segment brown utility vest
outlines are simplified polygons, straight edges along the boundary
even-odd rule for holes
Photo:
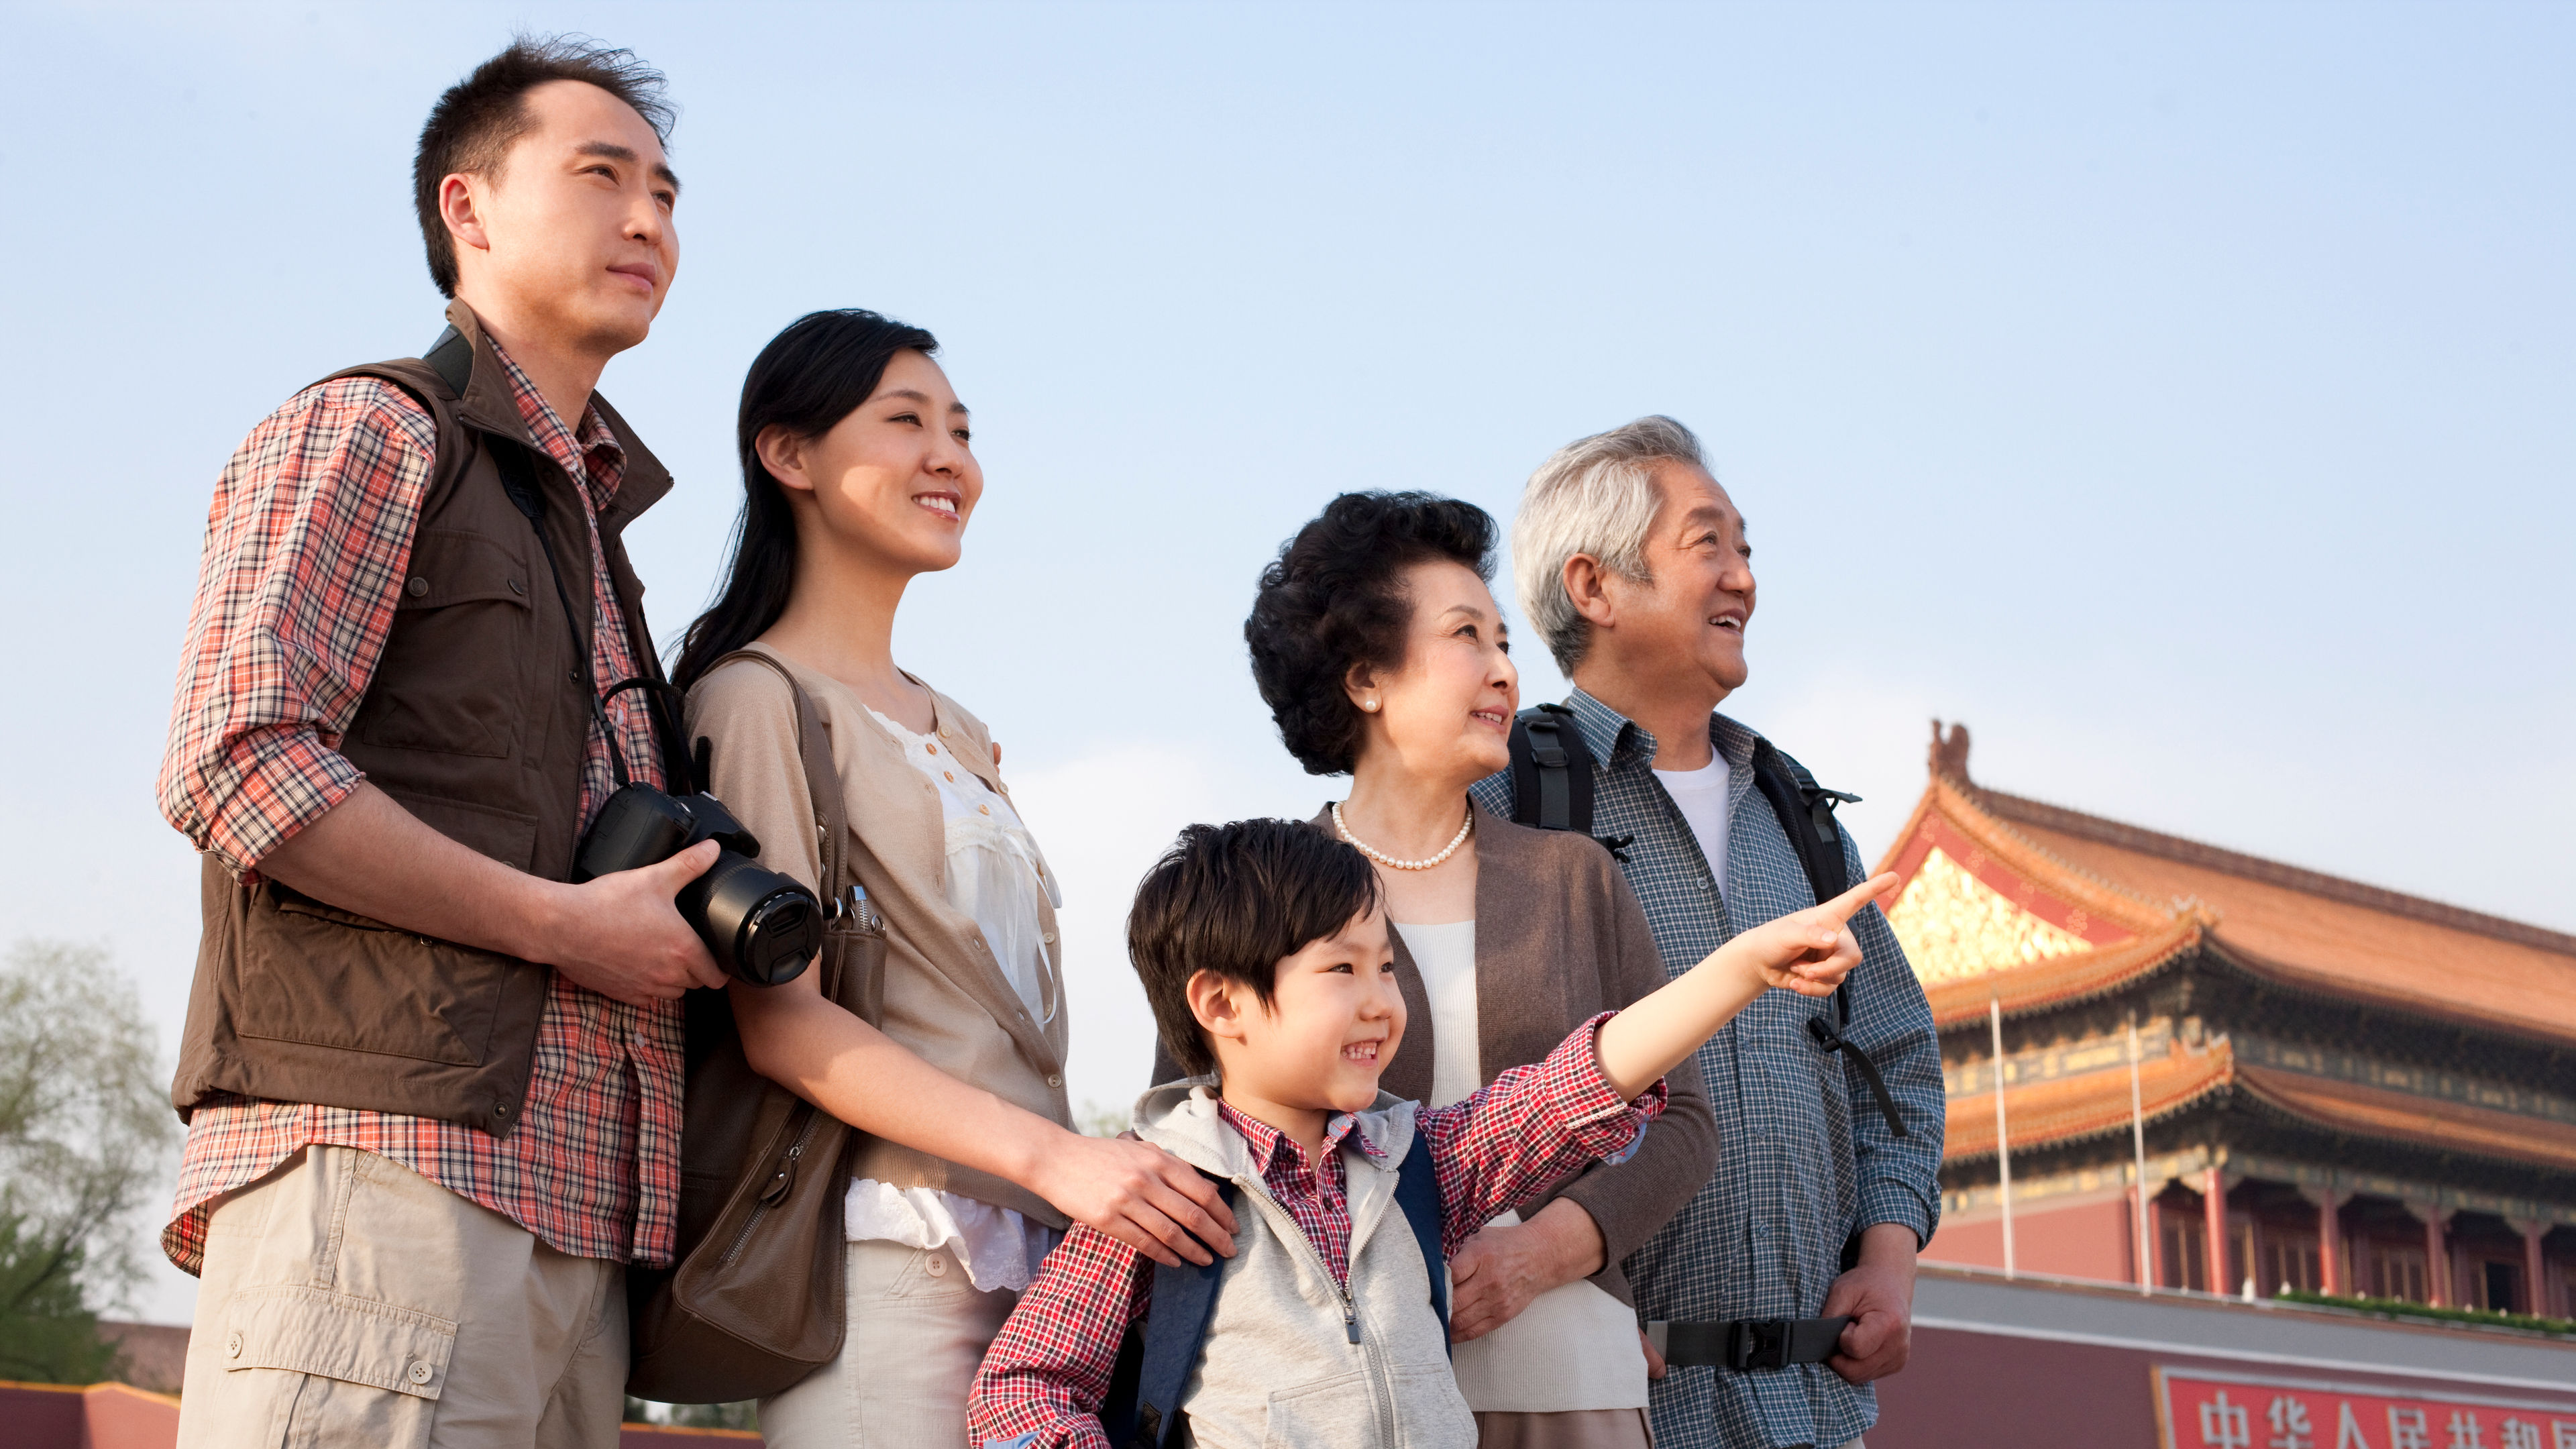
[[[579,487],[532,441],[499,358],[461,301],[447,309],[452,331],[429,356],[352,368],[333,377],[377,377],[409,391],[434,417],[436,456],[383,654],[339,749],[374,785],[435,830],[510,867],[556,881],[570,879],[581,821],[581,777],[590,717],[593,575]],[[213,1093],[432,1117],[506,1136],[520,1118],[552,968],[405,931],[306,897],[272,880],[245,887],[210,855],[202,863],[203,933],[172,1097],[183,1118]],[[592,402],[626,452],[621,485],[597,523],[614,590],[640,666],[659,677],[636,579],[620,540],[623,526],[669,490],[671,478],[603,398]],[[544,525],[576,613],[568,625],[531,522],[506,495],[491,438],[524,448],[544,495]]]

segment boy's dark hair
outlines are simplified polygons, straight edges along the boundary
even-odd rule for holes
[[[1344,681],[1353,665],[1401,668],[1413,606],[1403,591],[1402,571],[1427,559],[1457,561],[1491,584],[1496,530],[1492,517],[1473,504],[1419,492],[1357,492],[1340,495],[1290,540],[1263,574],[1245,630],[1255,681],[1289,751],[1311,775],[1343,774],[1354,767],[1364,718],[1348,697]]]
[[[1190,1010],[1186,984],[1201,969],[1252,988],[1265,1007],[1272,1001],[1277,964],[1314,941],[1334,935],[1381,899],[1376,873],[1359,851],[1306,823],[1254,818],[1221,825],[1189,825],[1141,882],[1128,921],[1128,946],[1167,1052],[1186,1074],[1199,1077],[1214,1071],[1217,1063]]]
[[[458,280],[456,249],[440,215],[438,195],[445,176],[461,173],[497,176],[513,143],[526,131],[525,94],[541,85],[558,80],[582,81],[606,91],[634,109],[666,144],[676,113],[664,94],[665,77],[628,51],[579,35],[521,36],[440,96],[420,134],[414,165],[415,206],[424,237],[430,274],[442,295],[453,298]]]

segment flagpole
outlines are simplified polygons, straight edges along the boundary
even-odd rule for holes
[[[2006,1109],[2004,1098],[2004,1058],[1999,999],[1990,993],[1990,1026],[1992,1035],[1995,1111],[2002,1208],[2002,1231],[2004,1270],[2008,1278],[2017,1276]]]
[[[2135,1166],[2135,1203],[2138,1285],[2141,1293],[2152,1293],[2152,1281],[2143,1129],[2140,1040],[2134,1010],[2127,1023],[2130,1087],[2132,1100],[2132,1129]]]

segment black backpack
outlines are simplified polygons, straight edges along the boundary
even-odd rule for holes
[[[1163,1449],[1186,1442],[1178,1432],[1180,1394],[1196,1367],[1211,1321],[1227,1259],[1216,1257],[1207,1266],[1155,1264],[1146,1319],[1125,1333],[1100,1414],[1104,1431],[1114,1449]],[[1446,1338],[1450,1322],[1439,1191],[1427,1140],[1418,1133],[1399,1168],[1395,1200],[1422,1254],[1430,1285],[1430,1302]],[[1238,1198],[1236,1186],[1201,1171],[1219,1184],[1222,1198],[1231,1209]]]
[[[1593,760],[1568,707],[1544,703],[1519,712],[1509,739],[1515,823],[1592,835],[1594,797]],[[1772,808],[1794,848],[1818,903],[1830,900],[1850,887],[1835,807],[1860,797],[1820,786],[1803,766],[1765,740],[1757,738],[1752,761],[1755,783]],[[1874,1061],[1847,1036],[1852,988],[1848,977],[1832,998],[1832,1010],[1809,1018],[1807,1028],[1823,1051],[1846,1054],[1865,1079],[1893,1136],[1903,1139],[1910,1135]],[[1634,836],[1593,837],[1623,863]]]

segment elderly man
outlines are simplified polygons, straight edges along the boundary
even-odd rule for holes
[[[1872,906],[1852,920],[1866,953],[1843,1008],[1776,992],[1753,1004],[1699,1052],[1721,1139],[1718,1170],[1697,1196],[1626,1264],[1644,1320],[1659,1322],[1673,1362],[1652,1390],[1652,1423],[1658,1449],[1856,1446],[1877,1416],[1871,1381],[1901,1369],[1907,1356],[1916,1252],[1936,1227],[1944,1099],[1936,1034],[1925,998],[1883,916]],[[1756,782],[1761,736],[1715,709],[1748,678],[1743,641],[1756,598],[1743,517],[1703,463],[1697,439],[1680,423],[1657,415],[1568,445],[1532,475],[1513,532],[1516,582],[1526,614],[1576,688],[1559,723],[1590,758],[1590,832],[1613,847],[1647,914],[1668,973],[1680,974],[1737,931],[1815,903],[1810,878],[1777,810]],[[1478,783],[1476,796],[1498,815],[1538,818],[1507,772]],[[1856,882],[1862,863],[1844,836],[1842,869]],[[1837,1035],[1869,1058],[1828,1049]],[[1872,1068],[1884,1079],[1886,1104],[1867,1079]]]

